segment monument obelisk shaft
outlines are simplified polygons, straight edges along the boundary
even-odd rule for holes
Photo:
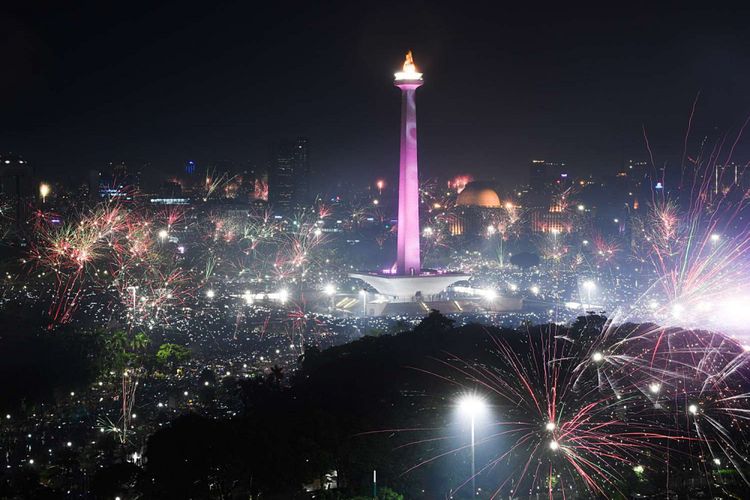
[[[419,186],[417,148],[416,106],[415,99],[416,89],[422,85],[422,74],[417,72],[410,52],[406,56],[403,71],[395,74],[395,86],[401,89],[402,94],[399,193],[397,248],[397,275],[418,275],[421,269],[420,256],[419,197]]]
[[[403,65],[403,70],[396,73],[394,85],[400,89],[402,94],[400,148],[400,160],[396,266],[384,272],[352,272],[349,276],[363,281],[373,288],[383,297],[390,301],[402,303],[414,301],[416,314],[423,314],[425,306],[424,300],[431,300],[452,284],[470,278],[470,275],[459,272],[454,273],[437,270],[422,270],[420,259],[420,228],[419,215],[420,201],[418,167],[416,112],[415,98],[416,90],[423,84],[422,75],[417,70],[410,51]],[[363,291],[363,308],[367,295],[367,291]],[[385,314],[386,309],[382,309],[379,314]]]

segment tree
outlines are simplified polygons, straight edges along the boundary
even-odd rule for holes
[[[141,472],[139,467],[130,463],[115,464],[99,469],[94,475],[91,488],[92,492],[97,499],[109,499],[121,496],[128,498],[135,497],[135,491],[136,483]]]
[[[156,354],[156,357],[159,364],[167,366],[171,368],[174,363],[181,363],[187,360],[191,357],[191,352],[189,348],[178,344],[166,343],[160,346]]]
[[[270,370],[268,377],[269,382],[273,383],[279,386],[284,378],[284,373],[283,368],[275,364]]]
[[[402,319],[398,319],[395,323],[392,324],[389,330],[389,334],[396,334],[410,330],[410,326],[408,322]]]
[[[386,333],[386,330],[381,328],[369,328],[365,333],[366,336],[377,337],[378,337]]]
[[[135,351],[143,351],[147,348],[150,343],[150,340],[146,334],[142,332],[138,332],[131,341],[130,347]]]
[[[130,363],[132,356],[128,350],[130,343],[127,333],[122,330],[117,330],[111,333],[104,331],[105,339],[105,364],[104,369],[108,371],[115,371],[120,372]]]
[[[443,333],[452,329],[455,321],[445,316],[437,310],[432,309],[428,315],[423,319],[421,323],[414,328],[414,333],[422,333],[426,332],[439,333]]]

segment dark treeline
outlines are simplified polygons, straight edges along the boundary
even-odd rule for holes
[[[545,325],[512,330],[474,325],[454,328],[450,320],[434,312],[412,331],[363,339],[320,352],[310,347],[299,361],[299,368],[288,380],[279,368],[261,377],[238,383],[245,410],[242,415],[229,419],[212,419],[194,415],[183,416],[149,438],[144,469],[124,471],[118,483],[113,476],[108,483],[99,483],[99,496],[104,499],[118,492],[142,495],[146,498],[334,498],[338,499],[371,498],[373,469],[377,471],[381,497],[440,498],[467,480],[470,459],[464,448],[416,469],[410,468],[455,447],[466,446],[466,436],[452,426],[456,421],[455,402],[457,395],[473,387],[450,366],[495,366],[503,363],[493,345],[493,337],[503,339],[519,354],[529,353],[529,339],[535,336],[563,336],[578,345],[579,353],[586,353],[601,331],[606,318],[595,316],[582,317],[571,326]],[[635,475],[627,465],[619,482],[610,486],[613,497],[637,493],[644,495],[663,493],[666,478],[663,457],[653,456],[649,476]],[[670,488],[687,499],[695,485],[692,463],[686,451],[683,465],[677,460],[669,464]],[[490,469],[477,478],[477,484],[492,492],[515,469],[501,466]],[[323,484],[332,470],[337,472],[338,489],[326,492],[304,493],[302,484]],[[651,330],[654,325],[625,325],[611,336],[610,343],[628,334]],[[497,450],[478,451],[477,463],[487,463]],[[453,498],[471,498],[467,487],[453,494]],[[738,477],[729,477],[729,482],[743,491]]]
[[[26,305],[20,305],[10,302],[4,306],[0,319],[0,408],[11,414],[19,405],[30,406],[43,401],[49,402],[88,383],[102,371],[101,363],[105,340],[100,331],[76,329],[69,325],[58,327],[53,331],[45,328],[44,310]]]
[[[467,450],[449,451],[466,445],[466,430],[456,428],[456,396],[477,386],[455,369],[470,366],[496,367],[504,362],[493,341],[499,337],[521,356],[529,353],[531,337],[562,338],[578,347],[576,352],[583,355],[599,338],[606,319],[589,315],[568,326],[548,325],[523,327],[517,330],[473,325],[455,328],[451,320],[434,312],[413,330],[391,335],[368,336],[351,343],[321,351],[309,346],[293,374],[276,367],[263,376],[238,381],[236,389],[245,410],[233,418],[212,418],[195,414],[184,415],[148,438],[143,467],[123,462],[100,470],[90,485],[95,498],[181,499],[298,498],[339,499],[372,498],[372,472],[377,469],[379,498],[441,498],[467,480],[470,468]],[[686,499],[695,487],[694,450],[679,450],[676,444],[672,461],[667,465],[661,456],[653,456],[645,474],[635,475],[626,464],[623,475],[610,487],[613,497],[663,494],[669,469],[669,488]],[[490,492],[517,470],[507,463],[489,469],[477,478],[477,485]],[[611,335],[608,342],[654,329],[652,325],[624,325]],[[498,453],[498,446],[508,447],[507,441],[477,451],[477,464],[485,464]],[[747,493],[735,474],[729,473],[722,491],[732,490],[738,498]],[[335,470],[338,489],[305,493],[303,485],[319,485],[328,482]],[[461,489],[452,498],[471,498],[467,488]],[[416,468],[412,467],[448,451],[443,457]],[[575,491],[588,497],[582,487]]]

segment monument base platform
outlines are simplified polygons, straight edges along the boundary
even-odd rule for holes
[[[467,314],[520,312],[523,308],[523,299],[512,297],[497,297],[491,302],[476,298],[442,299],[432,301],[414,300],[406,302],[391,302],[379,296],[364,303],[356,298],[344,299],[338,303],[334,313],[339,314],[357,316],[384,317],[404,317],[417,318],[426,316],[433,309],[437,310],[444,314]]]
[[[470,279],[470,275],[463,273],[453,273],[425,272],[418,275],[403,275],[359,272],[349,274],[350,277],[360,279],[375,289],[379,294],[387,297],[394,302],[408,302],[417,296],[428,298],[439,294],[452,284]]]

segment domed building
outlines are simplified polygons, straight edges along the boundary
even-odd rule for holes
[[[456,202],[456,207],[474,207],[495,209],[501,207],[500,199],[495,190],[485,183],[479,182],[470,182],[461,192],[458,196]]]
[[[470,182],[461,192],[456,199],[455,210],[455,216],[450,226],[451,234],[455,236],[483,236],[487,234],[487,227],[496,225],[500,221],[502,207],[500,198],[490,184],[485,182]]]

